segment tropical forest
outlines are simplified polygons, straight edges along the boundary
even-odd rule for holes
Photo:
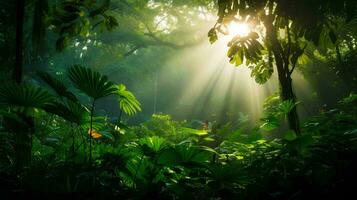
[[[0,199],[89,199],[158,200],[260,200],[357,199],[357,0],[0,0]]]

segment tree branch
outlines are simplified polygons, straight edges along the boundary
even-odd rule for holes
[[[286,24],[287,32],[288,44],[287,51],[285,57],[286,55],[286,64],[289,64],[289,59],[291,51],[291,37],[290,32],[289,21],[287,25]]]
[[[293,64],[292,62],[292,68],[289,72],[289,74],[290,76],[293,72],[296,66],[297,61],[299,59],[296,59],[296,60]],[[306,48],[308,44],[305,44],[305,45],[302,50],[304,53],[304,51]]]
[[[135,46],[123,55],[123,57],[127,57],[131,55],[136,51],[141,48],[145,48],[145,45],[139,45]]]
[[[175,49],[179,49],[191,47],[196,45],[199,44],[207,38],[203,37],[196,41],[191,43],[182,44],[178,44],[171,42],[165,41],[159,38],[153,34],[151,33],[145,33],[143,34],[153,39],[153,41],[148,41],[147,43],[139,44],[135,46],[123,55],[125,57],[127,57],[131,55],[136,51],[140,49],[149,47],[150,46],[164,46]]]

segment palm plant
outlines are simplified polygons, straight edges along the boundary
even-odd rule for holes
[[[0,106],[10,107],[25,108],[43,108],[47,105],[51,104],[53,102],[54,98],[50,93],[43,89],[42,88],[30,85],[12,84],[7,84],[9,85],[2,86],[0,89]]]
[[[77,101],[77,99],[73,93],[69,91],[67,87],[59,80],[50,74],[50,73],[41,71],[37,73],[38,75],[41,79],[43,81],[49,86],[50,86],[53,91],[61,98],[66,98],[75,102]]]
[[[69,91],[65,84],[63,83],[55,77],[49,73],[40,71],[42,72],[38,72],[38,76],[54,91],[61,101],[57,102],[57,101],[45,107],[45,111],[56,115],[61,117],[71,123],[72,139],[72,155],[76,154],[75,153],[75,133],[73,125],[74,123],[78,126],[84,123],[87,115],[89,111],[86,107],[81,104],[73,93]]]
[[[93,122],[93,118],[95,106],[96,101],[101,98],[114,94],[117,90],[115,86],[112,82],[108,80],[107,76],[104,76],[97,72],[91,70],[91,69],[77,65],[73,65],[68,71],[69,78],[76,87],[90,97],[91,97],[90,118],[90,127],[89,131],[90,141],[90,148],[89,159],[91,163],[92,157],[92,142]]]
[[[90,116],[90,125],[89,129],[90,143],[90,154],[89,152],[90,162],[92,159],[92,155],[93,123],[95,107],[95,104],[98,99],[111,95],[116,94],[118,98],[120,109],[125,113],[129,115],[133,115],[139,111],[141,111],[140,102],[136,98],[130,91],[126,90],[126,87],[122,84],[116,85],[112,82],[108,80],[107,76],[103,75],[88,68],[78,65],[74,65],[68,70],[68,74],[69,78],[76,87],[83,92],[88,96],[91,97]],[[63,95],[69,96],[66,92],[63,92]]]
[[[1,114],[3,116],[5,123],[5,129],[11,133],[14,133],[16,147],[15,154],[16,158],[16,162],[18,169],[20,169],[29,163],[31,159],[31,150],[32,136],[35,129],[34,124],[33,114],[33,110],[36,108],[44,109],[46,106],[51,105],[54,101],[54,96],[42,88],[29,85],[20,84],[16,84],[12,83],[12,84],[5,85],[0,88],[0,107],[2,111]]]
[[[121,84],[120,84],[116,86],[117,90],[117,94],[118,98],[119,106],[121,110],[122,111],[126,114],[129,115],[133,115],[140,111],[141,111],[140,103],[132,93],[126,89],[125,85]]]
[[[54,114],[62,118],[71,123],[73,136],[72,149],[74,154],[74,147],[75,141],[73,124],[89,130],[90,149],[89,150],[89,160],[92,161],[92,145],[93,133],[97,133],[94,129],[100,129],[104,126],[105,118],[94,118],[95,104],[98,99],[114,94],[118,96],[119,105],[121,110],[128,115],[132,115],[141,110],[139,102],[131,92],[126,90],[125,85],[116,85],[110,81],[104,76],[85,67],[75,65],[68,70],[68,76],[74,86],[91,98],[91,105],[89,109],[80,102],[74,94],[59,80],[50,74],[45,72],[39,72],[38,75],[54,92],[56,96],[41,88],[27,84],[11,84],[5,85],[0,88],[0,114],[4,117],[7,130],[10,132],[19,133],[15,136],[26,136],[25,140],[23,137],[17,140],[22,143],[29,143],[21,151],[28,154],[26,159],[22,159],[20,154],[17,158],[18,161],[25,160],[30,160],[31,150],[25,150],[31,148],[32,134],[34,127],[32,112],[34,108],[43,110],[49,113]]]
[[[190,143],[185,142],[173,146],[170,148],[165,149],[162,153],[159,158],[159,163],[169,166],[178,166],[176,165],[187,167],[201,167],[208,163],[212,158],[213,154],[215,153],[208,148],[202,148],[198,146],[194,146]]]

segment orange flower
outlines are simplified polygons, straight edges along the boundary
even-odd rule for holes
[[[91,135],[93,139],[98,139],[102,137],[102,134],[101,134],[95,130],[93,128],[92,130],[92,134]],[[90,136],[90,130],[89,128],[88,133]]]

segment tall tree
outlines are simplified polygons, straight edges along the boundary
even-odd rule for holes
[[[291,76],[303,54],[312,54],[312,48],[319,43],[320,34],[325,30],[327,16],[330,14],[350,13],[351,7],[357,7],[351,0],[338,1],[304,0],[218,0],[218,14],[219,18],[216,24],[209,32],[210,41],[213,42],[218,38],[216,33],[220,32],[224,33],[229,23],[236,22],[240,23],[244,22],[249,24],[253,27],[253,31],[247,36],[235,36],[229,43],[228,56],[231,62],[238,66],[244,63],[252,70],[252,76],[254,76],[257,82],[263,84],[270,78],[273,72],[273,65],[275,64],[278,75],[282,100],[291,102],[296,105],[296,99],[294,92],[292,80]],[[300,129],[299,120],[296,106],[294,106],[287,115],[289,128],[300,134]],[[253,32],[255,29],[260,31]]]
[[[15,63],[12,76],[13,76],[14,81],[18,83],[21,83],[22,79],[23,59],[23,26],[24,20],[25,4],[25,0],[17,0],[16,3],[16,46],[15,59]]]

